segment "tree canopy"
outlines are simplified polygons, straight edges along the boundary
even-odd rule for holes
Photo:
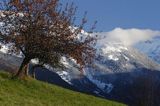
[[[82,68],[87,65],[91,64],[93,57],[94,59],[95,51],[93,45],[95,42],[97,40],[89,35],[85,36],[83,40],[79,39],[79,35],[80,35],[83,28],[87,21],[85,15],[82,19],[82,21],[79,25],[75,25],[75,19],[76,8],[73,3],[63,6],[59,0],[10,0],[7,4],[6,8],[1,12],[0,18],[0,22],[3,22],[3,27],[0,33],[0,42],[4,44],[10,44],[10,52],[15,53],[22,53],[24,58],[20,67],[16,75],[17,77],[23,72],[24,68],[28,66],[29,62],[33,59],[39,59],[39,65],[49,64],[54,67],[60,67],[63,65],[60,60],[62,56],[69,58],[73,58],[80,66]],[[94,25],[90,28],[93,29]]]

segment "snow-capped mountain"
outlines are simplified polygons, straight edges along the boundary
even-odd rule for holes
[[[58,72],[58,73],[62,78],[63,79],[70,84],[82,90],[83,91],[88,91],[88,90],[92,93],[102,97],[105,97],[114,99],[124,102],[129,103],[137,101],[144,96],[143,93],[139,93],[141,97],[137,99],[135,93],[134,95],[132,91],[129,91],[138,84],[143,85],[142,81],[136,82],[142,78],[150,78],[150,75],[156,79],[152,79],[157,82],[154,86],[156,90],[158,85],[159,87],[160,79],[160,65],[156,63],[149,58],[144,54],[140,52],[136,49],[132,47],[129,47],[124,45],[120,42],[107,41],[106,42],[107,38],[105,38],[105,44],[104,42],[104,38],[98,40],[97,45],[97,54],[96,58],[92,67],[87,67],[83,70],[85,71],[84,76],[77,72],[76,74],[76,69],[71,66],[67,70]],[[155,75],[154,73],[159,73]],[[94,83],[94,87],[93,89],[93,85]],[[92,87],[87,87],[90,86]],[[137,92],[139,91],[138,89]]]
[[[109,93],[113,87],[114,86],[110,83],[105,82],[97,80],[94,79],[93,76],[100,76],[104,74],[111,74],[124,73],[137,71],[140,72],[139,68],[140,69],[145,68],[151,70],[159,70],[160,66],[159,64],[157,64],[150,59],[145,54],[141,53],[137,50],[132,47],[127,46],[119,42],[110,41],[110,39],[107,39],[107,36],[101,36],[97,42],[96,49],[97,47],[97,53],[95,61],[93,65],[93,67],[86,67],[84,70],[84,75],[100,88],[101,90],[105,91],[105,90],[103,89],[108,89],[110,90],[105,92],[107,92]],[[76,74],[80,74],[82,73],[78,73],[78,69],[74,68],[70,63],[70,66],[68,68],[69,72],[67,71],[61,71],[57,73],[65,80],[69,83],[72,83],[70,82],[72,78],[70,77],[75,76],[76,76]],[[75,73],[74,74],[74,75],[71,74]],[[69,71],[72,70],[74,71]],[[109,88],[106,87],[108,86]],[[76,72],[77,70],[77,73]]]

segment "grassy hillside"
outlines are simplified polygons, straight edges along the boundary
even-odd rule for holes
[[[0,72],[0,105],[5,106],[123,106],[125,105],[121,104],[103,99],[97,98],[93,96],[87,95],[69,90],[53,85],[42,82],[29,78],[24,80],[20,80],[16,79],[14,80],[9,78],[11,78],[9,74],[4,72]]]

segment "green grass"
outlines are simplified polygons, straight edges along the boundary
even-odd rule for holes
[[[99,98],[92,96],[69,90],[53,85],[35,80],[31,78],[28,78],[24,80],[12,79],[11,78],[10,74],[9,74],[5,72],[0,72],[0,105],[3,106],[125,106],[122,104],[118,103]]]

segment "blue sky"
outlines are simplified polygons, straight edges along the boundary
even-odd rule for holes
[[[160,0],[62,0],[60,1],[67,2],[65,1],[71,2],[73,1],[78,8],[77,15],[77,22],[82,16],[85,10],[86,11],[88,12],[87,19],[88,17],[88,24],[92,24],[96,19],[98,22],[96,30],[99,31],[109,31],[114,29],[118,27],[127,29],[130,28],[149,29],[156,30],[160,30]]]

